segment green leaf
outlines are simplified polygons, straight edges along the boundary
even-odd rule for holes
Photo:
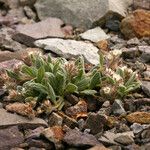
[[[134,72],[129,79],[125,84],[125,86],[129,86],[130,85],[135,81],[136,77],[136,72]]]
[[[113,85],[117,82],[112,78],[113,77],[108,76],[106,76],[106,80]]]
[[[42,93],[47,94],[47,90],[46,87],[39,83],[29,82],[28,81],[27,86],[28,86],[33,89]]]
[[[59,96],[63,95],[64,89],[65,91],[66,81],[66,76],[63,74],[59,72],[57,72],[55,79],[56,83],[56,87],[57,87],[56,91],[57,95],[61,95]]]
[[[73,93],[77,91],[78,89],[79,88],[75,85],[71,83],[68,83],[65,89],[65,93],[69,94],[67,93]]]
[[[89,87],[90,79],[89,77],[86,77],[80,80],[76,83],[74,84],[78,87],[78,91],[82,91],[88,88]]]
[[[51,85],[55,92],[57,89],[56,80],[54,74],[50,72],[46,72],[45,74],[46,82],[47,82]]]
[[[124,78],[125,74],[124,76],[124,71],[122,69],[118,68],[116,72],[118,74],[123,78]]]
[[[42,79],[44,78],[45,70],[43,66],[41,66],[38,70],[36,82],[41,83]]]
[[[20,79],[19,75],[13,72],[14,71],[6,70],[7,71],[7,75],[11,78],[16,79],[14,80],[19,80]]]
[[[56,96],[54,91],[52,87],[48,82],[46,86],[47,86],[47,91],[46,89],[48,96],[53,103],[56,104]]]
[[[48,63],[52,63],[52,60],[50,52],[48,55],[47,61]]]
[[[22,73],[26,73],[25,74],[34,78],[37,76],[37,71],[34,67],[30,67],[26,65],[24,65],[23,67],[22,65],[21,71]]]
[[[101,73],[97,72],[92,76],[90,84],[90,89],[94,89],[99,83],[100,85],[100,74]]]
[[[93,95],[97,93],[98,92],[94,90],[90,90],[86,89],[88,90],[81,91],[80,94],[91,95]]]

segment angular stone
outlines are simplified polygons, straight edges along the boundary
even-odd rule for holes
[[[98,42],[109,38],[110,36],[107,35],[100,27],[96,27],[96,28],[88,30],[85,32],[81,34],[80,35],[82,39],[89,40],[93,42]]]
[[[150,122],[150,113],[148,112],[135,112],[133,113],[132,113],[126,116],[127,121],[131,123],[136,123],[145,124],[149,124]]]
[[[63,141],[69,145],[72,146],[78,147],[82,147],[93,146],[101,144],[97,141],[97,139],[92,135],[87,133],[83,133],[76,129],[75,129],[68,131],[65,135]]]
[[[150,46],[138,46],[139,51],[142,52],[141,58],[142,62],[148,63],[149,61],[150,63]]]
[[[39,138],[44,129],[44,127],[40,126],[42,127],[39,127],[33,130],[29,129],[30,130],[26,130],[25,134],[25,138],[28,139],[34,139]]]
[[[67,40],[60,39],[54,38],[49,39],[39,40],[38,39],[35,43],[35,45],[46,50],[52,51],[53,52],[59,55],[68,59],[71,58],[78,57],[79,55],[83,55],[84,59],[85,57],[86,62],[93,64],[98,64],[99,62],[98,48],[97,48],[90,43],[82,42],[84,41]]]
[[[45,38],[50,37],[63,37],[68,36],[72,34],[72,27],[70,26],[66,26],[63,21],[57,18],[48,17],[47,19],[40,22],[31,24],[23,25],[18,25],[16,30],[19,31],[13,37],[15,40],[25,44],[29,46],[33,46],[33,42],[36,40]]]
[[[28,104],[22,103],[17,102],[13,103],[11,105],[11,103],[7,105],[6,106],[6,110],[11,112],[16,113],[20,115],[25,116],[30,118],[34,118],[35,116],[35,112],[31,106],[32,105]]]
[[[115,116],[116,115],[126,114],[126,112],[121,101],[122,100],[116,99],[113,104],[112,107],[112,112]]]
[[[11,126],[13,127],[3,128],[5,129],[0,129],[0,149],[3,150],[8,150],[14,147],[20,146],[18,145],[24,142],[24,138],[22,133],[19,131],[17,126]]]
[[[124,35],[125,37],[129,39],[135,37],[149,37],[150,35],[150,11],[142,10],[137,10],[132,13],[134,14],[131,14],[124,19],[122,20],[121,25],[121,31]]]
[[[28,64],[29,62],[29,56],[32,54],[42,54],[42,50],[41,50],[37,48],[29,48],[19,51],[14,52],[6,51],[0,51],[0,62],[4,62],[1,64],[5,63],[3,64],[7,63],[6,64],[8,63],[8,66],[12,66],[11,65],[16,63],[20,61],[20,62],[23,61]],[[7,69],[13,69],[11,68],[7,67],[9,68]],[[7,68],[6,65],[5,67]]]
[[[25,48],[27,47],[23,45],[13,40],[12,41],[12,37],[15,33],[15,31],[13,29],[9,28],[2,28],[0,31],[0,48],[6,50],[14,51],[23,50]]]
[[[116,133],[116,134],[112,132],[108,131],[106,131],[98,140],[105,145],[117,145],[119,144],[115,142],[114,139],[118,138],[120,136],[128,136],[132,138],[134,138],[134,136],[133,131],[126,132],[120,133]]]
[[[120,144],[126,145],[130,145],[130,144],[134,143],[134,141],[132,137],[127,135],[122,135],[118,136],[118,137],[114,139],[114,141]]]
[[[96,113],[98,114],[94,113],[90,113],[86,121],[84,128],[89,129],[91,130],[89,131],[93,134],[96,134],[102,132],[103,130],[104,125],[106,125],[107,120],[107,116],[100,114]]]
[[[84,117],[83,118],[87,117],[87,103],[83,100],[80,101],[75,105],[67,108],[65,112],[67,115],[71,117],[76,119],[80,118]]]
[[[131,0],[121,0],[123,1],[117,0],[91,0],[83,0],[79,3],[78,1],[70,0],[36,0],[38,1],[34,5],[38,14],[38,17],[42,20],[50,16],[57,17],[62,19],[67,23],[74,25],[76,27],[90,28],[95,21],[105,24],[104,21],[105,23],[107,19],[109,20],[112,16],[116,16],[119,18],[125,17],[127,8],[131,2]]]
[[[7,70],[5,69],[12,70],[19,67],[24,64],[23,61],[14,59],[7,61],[5,61],[0,63],[0,71]]]
[[[149,97],[150,97],[150,82],[148,81],[142,81],[142,89],[145,94]]]
[[[57,113],[53,112],[50,116],[48,120],[48,123],[50,127],[55,126],[61,126],[63,122],[63,118],[59,115]]]
[[[39,126],[41,126],[46,127],[47,125],[47,123],[43,120],[39,118],[36,118],[32,119],[32,120],[25,117],[20,116],[16,114],[13,114],[8,112],[4,109],[0,109],[0,128],[4,127],[17,125],[24,128],[35,128]]]
[[[61,126],[55,126],[47,128],[42,132],[42,134],[43,136],[47,138],[50,142],[54,143],[54,144],[56,148],[57,149],[61,149],[62,147],[62,142],[64,135],[64,133]]]

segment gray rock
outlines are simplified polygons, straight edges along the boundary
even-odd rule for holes
[[[150,63],[150,46],[139,46],[138,48],[140,52],[142,52],[141,58],[142,62],[148,63],[149,61]]]
[[[43,126],[46,127],[47,125],[47,123],[43,120],[39,118],[36,118],[32,119],[32,120],[25,117],[20,116],[16,114],[13,114],[8,112],[4,109],[0,109],[0,128],[4,127],[17,125],[24,128],[35,128],[39,126]]]
[[[2,28],[0,31],[0,48],[5,50],[16,51],[22,50],[26,48],[25,46],[13,40],[12,41],[12,37],[15,33],[15,31],[13,29],[9,28]]]
[[[24,138],[22,133],[19,131],[17,126],[12,126],[14,127],[9,127],[4,129],[0,129],[0,149],[3,150],[8,150],[14,147],[20,146],[18,145],[24,142]]]
[[[72,27],[67,25],[64,25],[64,22],[61,20],[57,18],[53,18],[49,17],[47,19],[37,23],[22,25],[18,25],[16,30],[17,30],[18,34],[17,32],[14,36],[13,34],[13,39],[17,41],[25,44],[26,45],[31,46],[35,45],[32,43],[36,40],[45,38],[50,37],[64,37],[72,34]]]
[[[113,104],[112,107],[112,113],[115,115],[121,115],[126,113],[126,112],[121,101],[122,100],[116,99]]]
[[[126,132],[120,133],[116,133],[116,134],[112,132],[108,131],[106,131],[98,140],[102,143],[106,145],[118,145],[118,143],[116,143],[114,139],[118,138],[120,136],[128,136],[132,138],[134,138],[134,136],[133,131]]]
[[[145,94],[149,97],[150,97],[150,82],[148,81],[142,81],[142,89]]]
[[[59,55],[68,59],[68,58],[72,58],[77,57],[81,55],[83,55],[83,56],[88,63],[94,64],[98,64],[99,62],[99,57],[98,53],[99,49],[94,46],[92,45],[94,44],[83,42],[84,41],[67,40],[60,39],[56,38],[48,38],[50,39],[39,40],[35,41],[35,45],[46,50],[49,50]]]
[[[110,20],[106,21],[105,27],[112,31],[118,32],[120,29],[120,23],[119,18],[117,19],[118,18],[114,19],[116,18],[111,18]]]
[[[140,43],[139,39],[135,37],[136,38],[133,38],[127,41],[127,46],[136,46],[140,44]]]
[[[97,141],[97,139],[92,135],[87,133],[83,133],[76,129],[75,129],[68,131],[65,135],[63,141],[67,143],[68,145],[78,147],[82,147],[93,146],[101,144]]]
[[[96,22],[102,24],[102,21],[104,25],[104,23],[108,18],[109,20],[112,16],[116,15],[120,18],[125,17],[127,8],[131,2],[131,0],[125,1],[127,0],[121,0],[123,1],[117,0],[83,0],[79,2],[80,1],[72,0],[36,0],[38,1],[34,5],[38,14],[38,17],[42,20],[50,16],[57,17],[63,19],[64,19],[65,22],[73,25],[76,27],[90,28],[92,25],[92,24]]]
[[[87,120],[86,120],[84,128],[89,129],[91,130],[89,131],[93,134],[97,134],[103,131],[103,128],[107,121],[107,116],[102,114],[90,113],[88,116]]]
[[[141,138],[144,139],[150,139],[150,128],[146,129],[141,133]]]
[[[55,126],[61,126],[63,122],[63,118],[59,115],[57,113],[53,112],[50,116],[48,120],[48,123],[50,127]]]
[[[129,145],[133,143],[134,143],[134,139],[130,136],[126,135],[121,135],[117,137],[113,140],[116,142],[123,145]]]
[[[129,48],[122,48],[122,53],[124,58],[132,59],[138,57],[139,56],[139,52],[137,48],[138,47],[133,47]]]
[[[150,71],[145,71],[144,73],[143,71],[144,78],[149,79],[150,79]]]
[[[130,128],[133,130],[134,134],[137,134],[148,128],[150,128],[150,125],[145,125],[147,124],[143,125],[136,123],[134,123],[133,126],[132,124]]]
[[[102,40],[108,39],[110,36],[109,36],[99,27],[95,27],[97,28],[91,29],[81,34],[80,35],[82,39],[89,40],[93,42],[98,42]]]
[[[25,134],[25,138],[27,139],[31,139],[35,138],[33,139],[39,138],[44,129],[44,127],[40,126],[42,127],[39,127],[33,130],[29,129],[30,130],[26,130]]]

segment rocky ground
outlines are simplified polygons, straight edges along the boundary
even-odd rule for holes
[[[150,10],[150,0],[104,0],[84,0],[76,2],[72,0],[0,0],[0,73],[1,75],[0,82],[0,150],[52,150],[56,149],[75,150],[79,149],[98,150],[150,150]],[[24,100],[17,102],[14,98],[15,94],[13,90],[9,91],[5,87],[9,85],[3,81],[5,70],[17,70],[22,64],[26,64],[30,65],[29,54],[41,54],[47,57],[47,53],[51,53],[52,58],[62,57],[74,61],[74,59],[81,55],[84,57],[86,71],[90,70],[91,66],[99,64],[99,53],[108,53],[117,49],[122,52],[121,58],[121,62],[125,65],[138,73],[138,78],[140,81],[140,87],[122,99],[114,98],[112,102],[106,98],[102,98],[91,96],[80,97],[75,94],[66,95],[64,107],[61,111],[53,110],[47,113],[40,113],[40,115],[35,115],[34,112],[27,103],[23,103]],[[50,104],[45,102],[41,106],[48,108]]]

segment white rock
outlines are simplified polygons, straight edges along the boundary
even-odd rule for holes
[[[98,42],[102,40],[108,39],[110,36],[107,35],[100,27],[96,27],[96,28],[89,30],[81,34],[80,35],[82,39],[89,40],[93,42]]]
[[[116,15],[121,18],[126,16],[128,6],[131,4],[132,0],[37,0],[34,6],[37,12],[39,19],[42,20],[50,16],[51,16],[63,19],[65,22],[73,25],[76,27],[90,28],[95,22],[111,18],[112,16],[116,16]]]
[[[50,38],[46,39],[40,40],[35,41],[35,45],[46,50],[49,50],[65,58],[70,58],[75,57],[75,58],[81,55],[84,57],[86,62],[93,64],[98,64],[99,62],[99,57],[98,53],[99,49],[94,46],[93,44],[84,42],[83,41],[67,40],[60,39],[56,38]]]

